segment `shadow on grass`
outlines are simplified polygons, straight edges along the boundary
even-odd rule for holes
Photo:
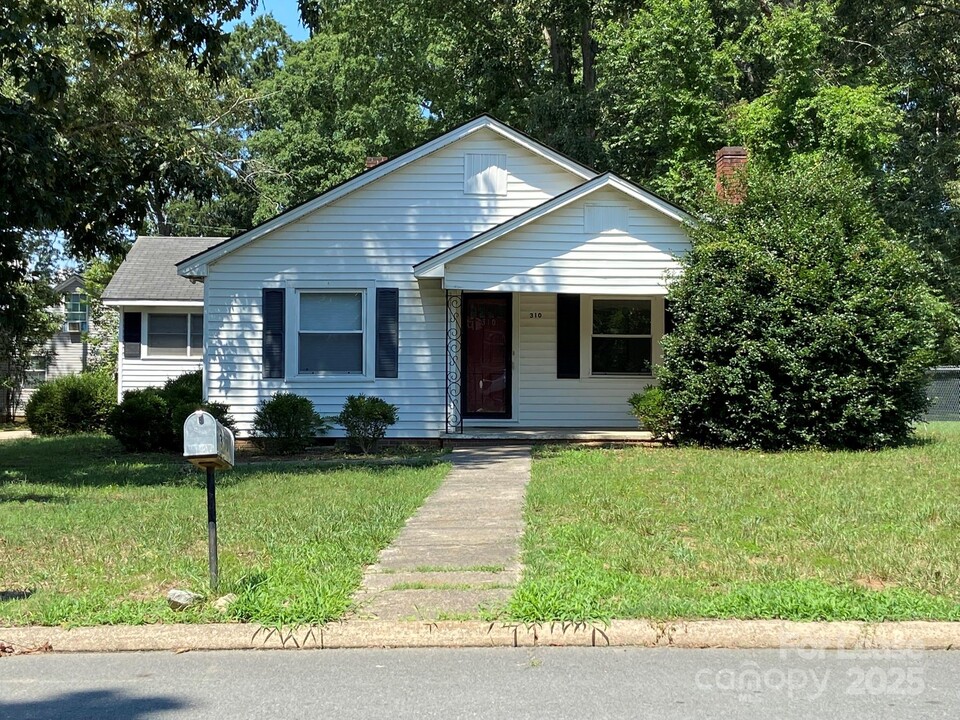
[[[32,502],[41,503],[64,504],[70,502],[65,496],[47,493],[23,492],[15,490],[8,486],[0,485],[0,503],[25,503]]]
[[[159,713],[170,713],[184,709],[188,705],[183,700],[167,695],[156,695],[135,697],[117,690],[89,690],[56,694],[42,699],[16,701],[12,702],[0,700],[0,719],[11,718],[30,718],[38,720],[69,718],[124,718],[132,720],[148,717],[157,717]]]
[[[117,441],[106,435],[77,435],[57,438],[27,438],[0,444],[0,502],[69,502],[66,498],[53,494],[11,488],[15,484],[43,484],[76,487],[187,485],[201,486],[205,485],[205,475],[175,454],[141,454],[124,452]],[[345,470],[360,470],[373,475],[389,473],[398,466],[430,466],[444,461],[438,455],[413,458],[381,458],[338,460],[267,460],[241,465],[231,471],[217,472],[217,484],[224,487],[239,484],[249,477],[267,473],[282,474],[287,476],[329,473]]]
[[[28,599],[35,592],[32,590],[17,589],[19,590],[0,590],[0,602],[8,601],[23,600]]]

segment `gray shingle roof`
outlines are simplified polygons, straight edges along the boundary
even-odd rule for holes
[[[136,240],[102,295],[103,300],[116,301],[172,300],[203,301],[203,285],[177,275],[176,263],[223,241],[224,237],[168,237],[140,236]]]

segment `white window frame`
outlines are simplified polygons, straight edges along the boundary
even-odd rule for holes
[[[661,353],[660,340],[663,334],[663,321],[664,303],[662,297],[643,295],[621,295],[581,295],[581,368],[587,368],[586,377],[600,379],[649,378],[653,377],[653,368],[661,362]],[[599,335],[599,337],[650,338],[651,342],[651,371],[647,373],[622,373],[594,372],[593,363],[593,316],[595,300],[650,301],[651,313],[651,321],[650,334],[628,335]]]
[[[142,334],[142,359],[155,360],[199,361],[204,358],[205,330],[206,315],[201,307],[197,313],[197,308],[191,308],[184,311],[169,311],[161,312],[147,311],[143,312],[144,318],[143,322],[144,326]],[[187,315],[188,319],[186,337],[186,355],[159,354],[152,353],[149,343],[150,333],[149,328],[150,320],[153,315]],[[191,341],[194,319],[197,315],[201,317],[201,345],[199,354],[194,354]]]
[[[81,326],[80,332],[88,332],[89,328],[89,299],[85,293],[78,289],[65,293],[63,306],[64,314],[63,332],[70,332],[69,326],[71,322],[79,322]],[[79,304],[84,306],[82,312],[84,317],[80,320],[70,320],[71,310],[70,311],[71,302],[71,298],[75,295],[79,297]]]
[[[285,380],[297,382],[341,382],[345,383],[372,382],[374,378],[375,329],[376,325],[374,296],[375,290],[375,282],[343,282],[332,281],[320,283],[291,283],[285,287]],[[316,294],[319,293],[361,294],[362,342],[362,373],[325,372],[299,373],[300,306],[300,294]]]

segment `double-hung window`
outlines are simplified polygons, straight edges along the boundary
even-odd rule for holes
[[[364,374],[365,297],[363,291],[355,290],[338,291],[300,291],[299,296],[298,358],[298,374],[330,374],[335,375]]]
[[[87,332],[88,328],[88,304],[86,295],[80,292],[72,292],[66,297],[65,304],[65,323],[64,330],[67,332]]]
[[[649,375],[652,371],[651,301],[642,299],[598,299],[593,299],[591,347],[591,370],[593,375]]]
[[[203,357],[203,315],[199,313],[186,314],[150,313],[147,318],[147,356],[160,357]]]

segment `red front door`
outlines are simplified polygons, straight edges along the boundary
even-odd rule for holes
[[[508,294],[464,294],[462,307],[463,319],[463,416],[473,418],[511,418],[511,378],[512,296]]]

